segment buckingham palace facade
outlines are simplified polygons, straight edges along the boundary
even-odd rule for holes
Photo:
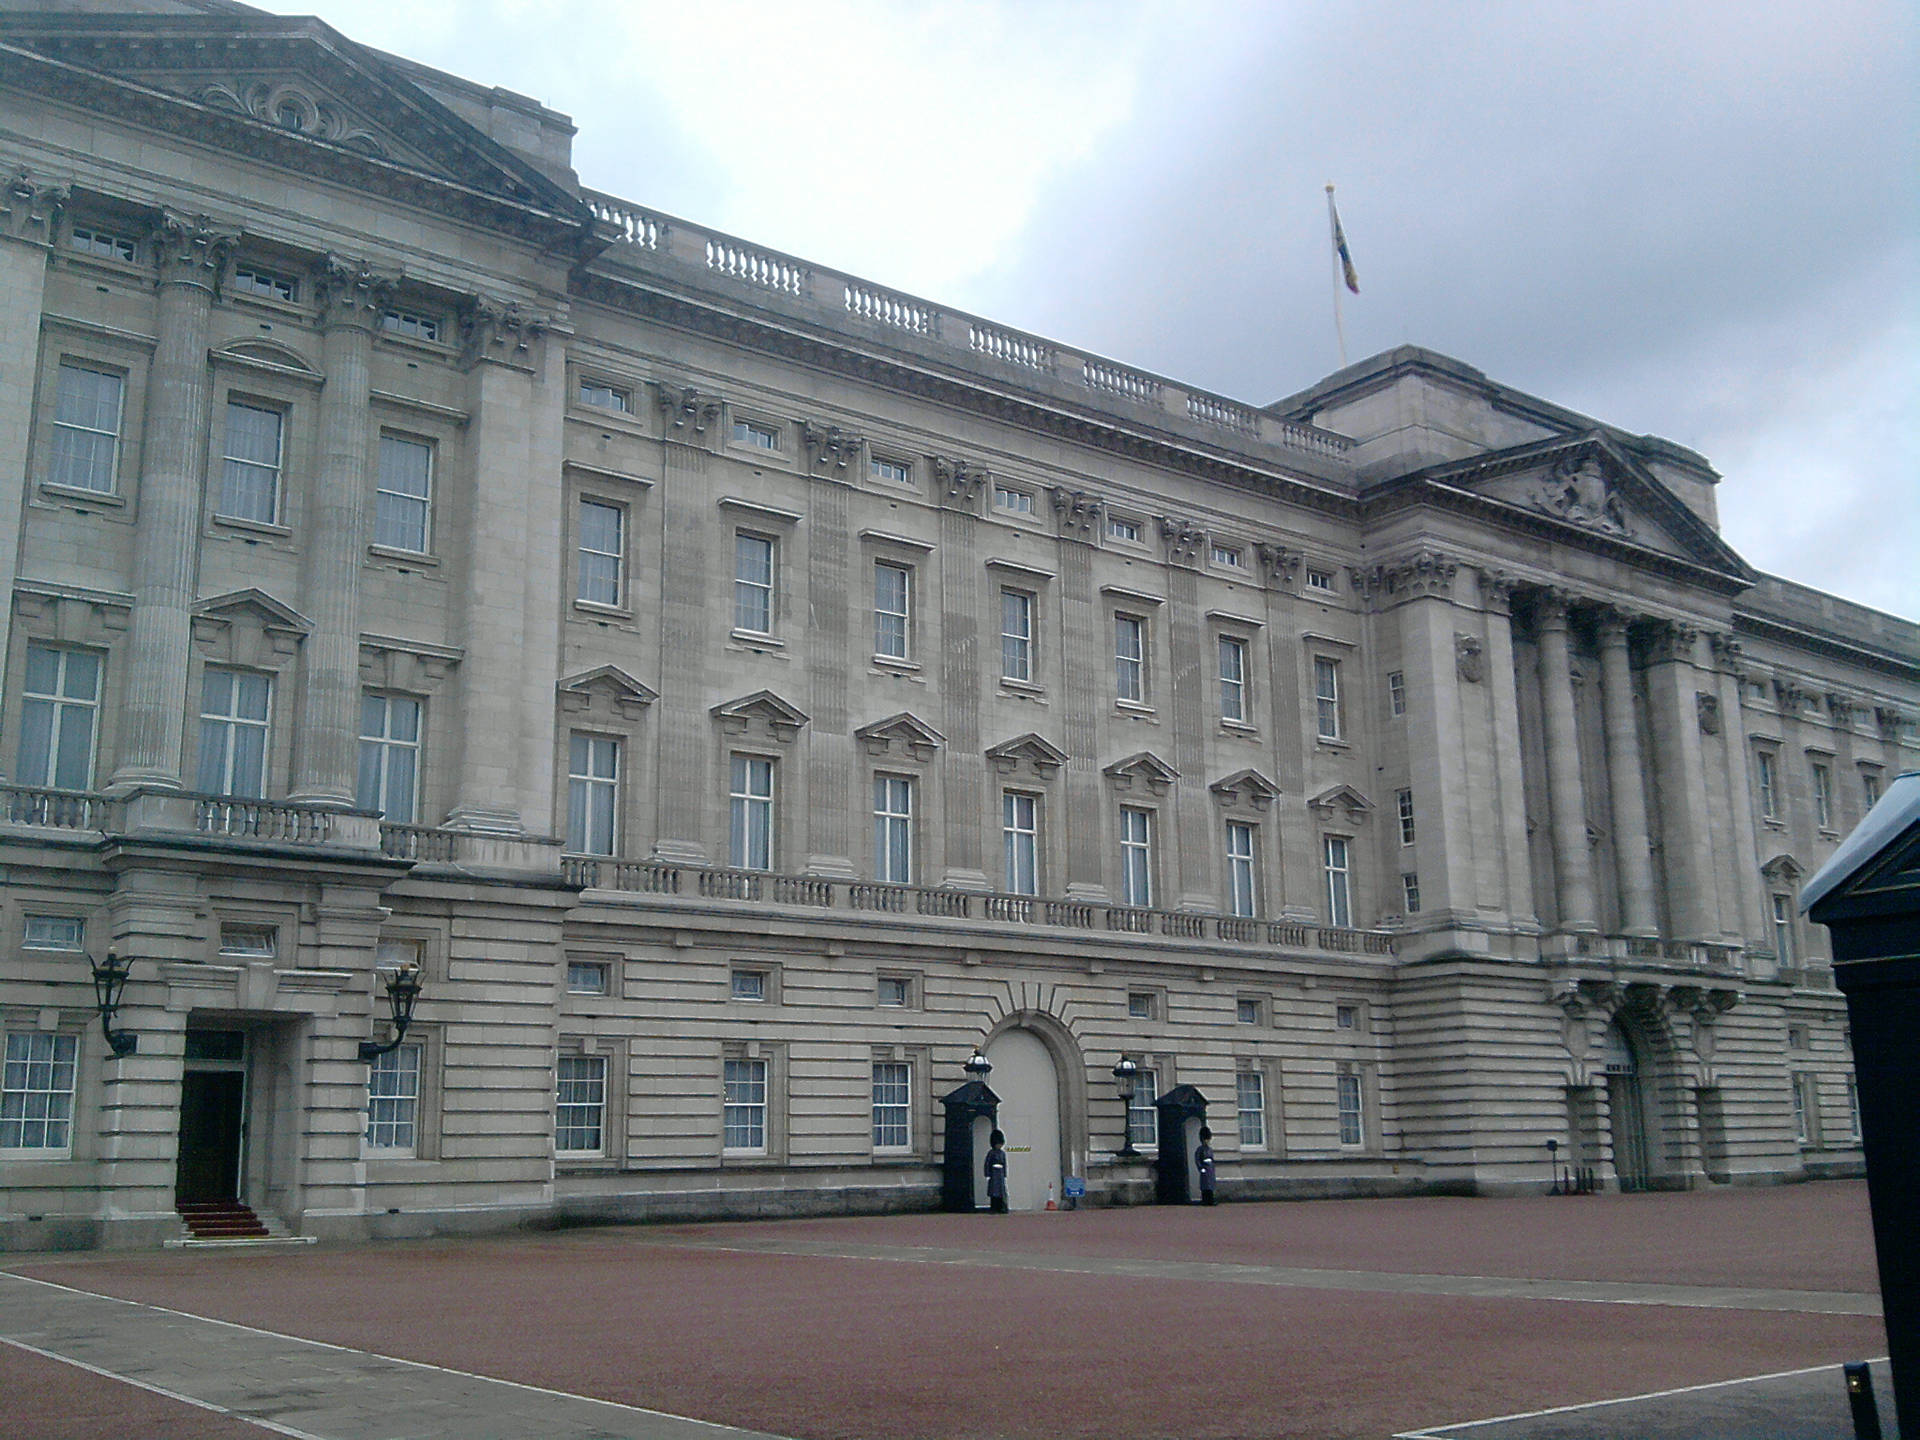
[[[1083,1181],[1092,1202],[1147,1199],[1158,1095],[1189,1086],[1208,1104],[1223,1197],[1542,1191],[1560,1173],[1604,1189],[1766,1183],[1860,1170],[1845,1008],[1796,892],[1896,773],[1920,764],[1920,627],[1753,570],[1719,537],[1709,461],[1508,388],[1453,358],[1403,347],[1264,407],[1206,392],[584,189],[569,166],[570,122],[537,102],[365,49],[317,21],[163,0],[130,13],[0,4],[0,556],[9,603],[0,610],[0,1246],[155,1245],[185,1236],[182,1211],[248,1209],[271,1236],[351,1238],[605,1220],[923,1208],[939,1203],[945,1097],[976,1050],[991,1061],[1018,1208]],[[1123,1054],[1139,1069],[1131,1103],[1112,1075]]]

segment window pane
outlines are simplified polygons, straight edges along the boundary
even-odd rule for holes
[[[123,377],[64,362],[59,367],[49,480],[53,484],[105,493],[113,492],[116,447],[124,396]]]
[[[385,547],[420,553],[427,551],[433,447],[425,443],[384,435],[380,437],[379,468],[374,542]]]

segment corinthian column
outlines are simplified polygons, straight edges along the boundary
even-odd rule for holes
[[[217,229],[205,218],[167,214],[158,228],[159,272],[156,302],[156,345],[149,383],[134,553],[134,603],[127,653],[119,764],[109,783],[116,788],[144,785],[181,786],[186,682],[210,403],[208,340],[211,305],[220,273],[237,233]]]
[[[304,646],[305,690],[298,724],[295,799],[349,806],[355,798],[358,724],[358,585],[368,535],[367,464],[372,432],[369,397],[372,332],[390,282],[359,263],[327,257],[317,278],[326,384],[321,400],[319,469],[312,495],[312,534],[307,556],[304,594],[313,629]]]
[[[1634,711],[1625,616],[1609,611],[1602,619],[1599,631],[1605,732],[1616,863],[1619,878],[1622,928],[1626,934],[1651,936],[1658,933],[1654,902],[1654,883],[1648,839],[1648,823],[1643,784],[1644,765]]]
[[[1560,592],[1543,592],[1537,606],[1543,713],[1560,930],[1592,930],[1596,927],[1569,647],[1568,599]]]

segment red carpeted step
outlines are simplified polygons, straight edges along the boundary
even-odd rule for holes
[[[249,1206],[233,1201],[184,1202],[176,1207],[183,1221],[196,1239],[255,1238],[269,1237],[271,1233]]]

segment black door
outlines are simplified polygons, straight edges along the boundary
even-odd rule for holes
[[[176,1203],[238,1199],[238,1177],[241,1141],[244,1074],[238,1071],[188,1071],[183,1077],[183,1085],[176,1192]]]

